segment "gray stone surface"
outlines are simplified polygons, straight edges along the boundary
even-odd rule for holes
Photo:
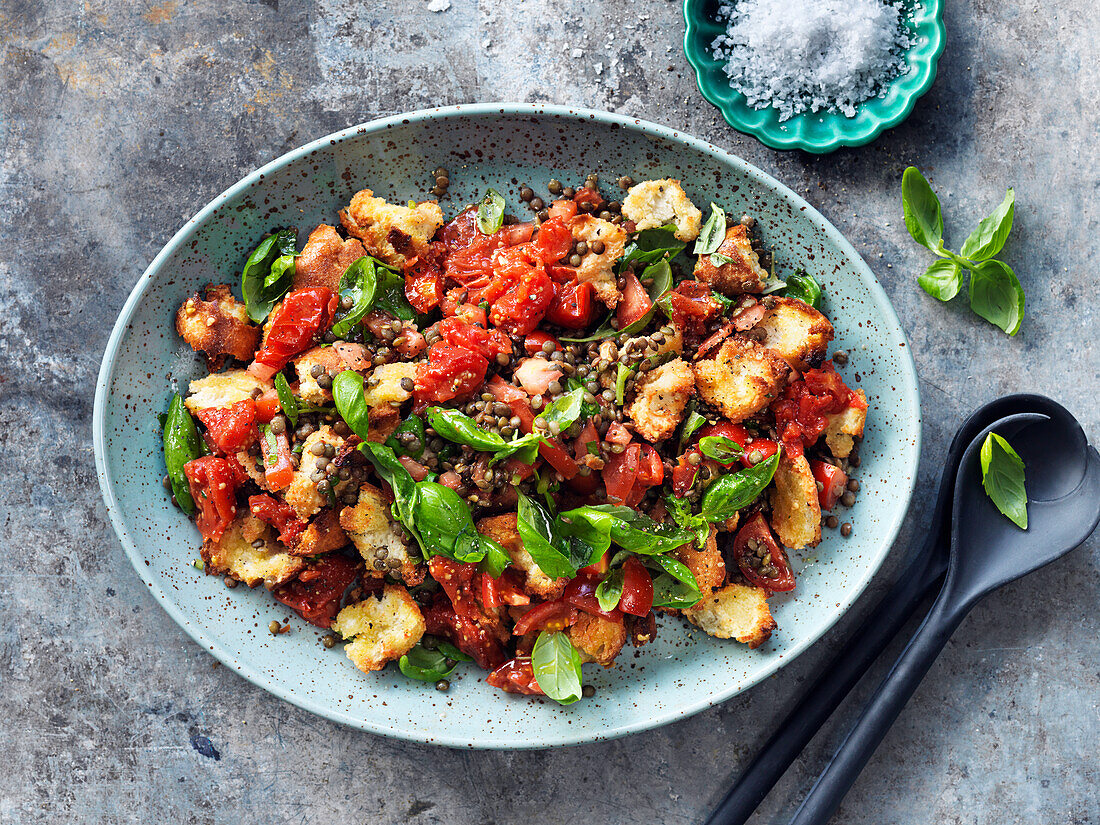
[[[0,505],[6,561],[0,578],[0,823],[159,821],[178,823],[698,823],[857,616],[851,615],[820,644],[768,682],[688,721],[616,742],[549,752],[457,752],[400,743],[339,727],[270,697],[221,667],[182,633],[144,591],[106,522],[95,479],[90,436],[93,385],[110,324],[145,265],[185,219],[245,172],[314,137],[375,116],[446,103],[502,99],[569,103],[634,114],[702,136],[746,158],[801,191],[859,247],[887,289],[911,338],[922,380],[926,445],[917,497],[897,551],[874,587],[880,590],[907,545],[921,534],[934,477],[953,427],[973,407],[1009,390],[1038,390],[1062,400],[1100,441],[1096,289],[1100,131],[1100,51],[1093,0],[963,0],[947,4],[948,47],[935,85],[907,122],[867,147],[822,158],[776,153],[729,129],[698,95],[680,50],[681,7],[666,0],[452,2],[437,14],[422,0],[224,0],[151,4],[145,0],[0,0],[0,452],[5,457]],[[1100,729],[1100,539],[984,602],[958,632],[835,818],[841,823],[1100,823],[1096,744]],[[1018,192],[1017,227],[1005,255],[1028,289],[1028,316],[1020,335],[1010,340],[968,313],[963,302],[938,306],[914,282],[928,257],[909,240],[900,221],[899,180],[909,163],[920,164],[944,197],[949,239],[957,244],[1011,183]],[[809,784],[856,705],[847,705],[768,799],[755,822],[783,822]]]

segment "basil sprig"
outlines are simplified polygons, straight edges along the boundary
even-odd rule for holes
[[[547,424],[556,423],[562,431],[566,430],[574,424],[580,418],[585,410],[584,395],[585,391],[583,386],[577,386],[557,398],[545,407],[537,416],[535,420],[542,419]]]
[[[337,411],[351,430],[365,442],[369,434],[369,409],[366,402],[363,376],[352,370],[343,370],[334,377],[331,391]]]
[[[566,634],[561,632],[544,631],[539,634],[531,653],[532,666],[535,680],[546,696],[563,705],[571,704],[580,699],[582,674],[580,656]]]
[[[458,410],[438,407],[432,407],[427,410],[428,423],[439,436],[454,443],[470,446],[477,450],[494,454],[489,464],[494,464],[514,455],[525,464],[533,463],[537,455],[539,444],[543,439],[537,434],[526,434],[508,441],[497,433],[481,429],[474,419]]]
[[[699,440],[699,448],[703,455],[724,464],[728,464],[743,457],[744,453],[743,446],[725,436],[705,436]]]
[[[946,249],[943,242],[943,218],[939,200],[923,175],[914,167],[907,167],[902,182],[902,203],[906,227],[913,238],[940,258],[931,264],[918,279],[921,288],[939,301],[950,301],[962,288],[965,271],[970,271],[969,300],[972,311],[1012,336],[1017,333],[1024,317],[1025,295],[1018,278],[1008,265],[993,258],[1003,247],[1011,231],[1014,217],[1014,190],[1010,188],[999,206],[979,224],[966,240],[958,254]]]
[[[547,509],[517,490],[518,497],[517,520],[517,528],[525,548],[540,569],[551,578],[573,578],[578,570],[572,563],[567,551],[563,551],[565,543],[555,530],[555,523]]]
[[[1024,466],[1022,459],[1004,438],[994,433],[990,433],[983,442],[980,453],[980,461],[983,488],[999,511],[1022,529],[1026,529],[1028,524]]]
[[[689,402],[691,408],[682,425],[678,445],[678,452],[682,452],[686,444],[689,443],[693,434],[706,423],[707,419],[694,409],[694,400]]]
[[[614,568],[609,570],[596,588],[595,595],[601,609],[605,611],[610,611],[617,607],[622,594],[624,583],[624,575],[621,568]]]
[[[726,214],[722,209],[712,202],[710,215],[702,228],[693,248],[693,255],[704,255],[714,253],[725,239],[727,224]]]
[[[784,297],[796,298],[816,309],[820,309],[822,300],[822,289],[814,277],[803,270],[799,270],[787,278],[783,292]]]
[[[723,475],[709,486],[703,496],[701,503],[701,515],[709,522],[724,521],[755,500],[772,481],[780,460],[780,454],[778,450],[774,455],[752,467],[746,468],[734,473]]]
[[[186,463],[204,455],[203,443],[198,433],[194,420],[184,404],[180,395],[176,394],[171,400],[163,424],[163,445],[166,468],[173,494],[180,509],[189,515],[195,513],[195,504],[190,492],[190,486],[183,468]]]
[[[352,304],[348,309],[342,310],[332,329],[332,334],[339,338],[344,338],[367,313],[374,302],[377,286],[375,267],[376,262],[372,257],[364,256],[352,262],[343,273],[339,282],[338,291],[341,302],[341,306],[350,299]]]
[[[489,188],[478,206],[476,220],[477,226],[480,232],[486,235],[490,235],[496,232],[502,227],[506,203],[504,199],[496,190]]]
[[[247,260],[241,274],[241,288],[247,312],[251,320],[258,323],[264,321],[271,311],[275,303],[283,297],[290,288],[295,272],[296,242],[297,232],[293,229],[283,229],[267,237],[256,247]]]
[[[422,681],[435,682],[448,677],[453,673],[459,663],[473,661],[470,657],[449,643],[429,637],[424,638],[433,640],[435,646],[430,649],[424,646],[424,639],[399,659],[399,667],[403,675],[409,678]]]
[[[613,542],[621,548],[640,554],[653,555],[670,551],[691,541],[692,534],[673,524],[665,523],[658,524],[646,515],[628,507],[617,505],[585,505],[560,513],[557,518],[554,526],[559,534],[577,540],[580,546],[589,549],[587,564],[596,562]]]
[[[274,383],[281,409],[288,419],[292,426],[296,426],[299,414],[299,407],[287,380],[284,373],[280,372],[275,375]]]

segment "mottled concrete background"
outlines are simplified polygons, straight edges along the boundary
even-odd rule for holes
[[[95,479],[90,435],[93,385],[110,326],[142,269],[185,219],[245,172],[314,137],[376,116],[440,104],[501,99],[566,103],[634,114],[702,136],[748,159],[803,193],[859,247],[886,288],[910,336],[922,379],[926,446],[917,498],[899,549],[921,533],[928,498],[948,438],[964,413],[999,394],[1025,388],[1061,399],[1100,441],[1097,322],[1100,51],[1094,0],[963,0],[947,3],[948,44],[936,83],[906,123],[867,147],[822,158],[774,152],[728,128],[698,95],[679,46],[683,28],[679,4],[662,0],[480,2],[429,0],[225,0],[152,4],[146,0],[0,0],[0,440],[4,465],[0,504],[6,562],[0,583],[0,822],[333,823],[698,823],[854,618],[769,682],[689,721],[615,742],[554,752],[453,753],[346,730],[281,702],[220,667],[177,628],[144,590],[106,522]],[[987,600],[959,630],[836,817],[842,823],[1100,823],[1097,745],[1100,734],[1100,540]],[[961,300],[945,308],[919,292],[915,280],[928,257],[909,240],[900,221],[899,174],[910,162],[921,165],[943,196],[950,243],[960,242],[1011,183],[1018,193],[1017,225],[1005,255],[1026,284],[1029,311],[1021,333],[1011,340],[969,314]],[[784,822],[837,738],[831,725],[765,803],[756,822]]]

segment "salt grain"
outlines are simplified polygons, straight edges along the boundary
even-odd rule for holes
[[[874,96],[885,96],[885,83],[908,71],[903,52],[912,44],[904,26],[899,0],[740,0],[719,5],[718,20],[728,20],[726,31],[710,44],[715,57],[723,62],[731,87],[743,94],[750,105],[757,109],[776,108],[781,122],[805,111],[838,111],[853,118],[858,104]]]

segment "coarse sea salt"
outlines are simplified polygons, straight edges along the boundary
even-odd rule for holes
[[[745,96],[749,105],[759,109],[775,107],[782,122],[805,111],[837,111],[854,118],[858,104],[872,97],[885,95],[886,83],[908,70],[903,53],[912,44],[903,24],[904,11],[899,2],[888,0],[739,0],[719,5],[718,21],[728,20],[725,33],[716,37],[711,46],[715,58],[723,62],[731,87]]]

